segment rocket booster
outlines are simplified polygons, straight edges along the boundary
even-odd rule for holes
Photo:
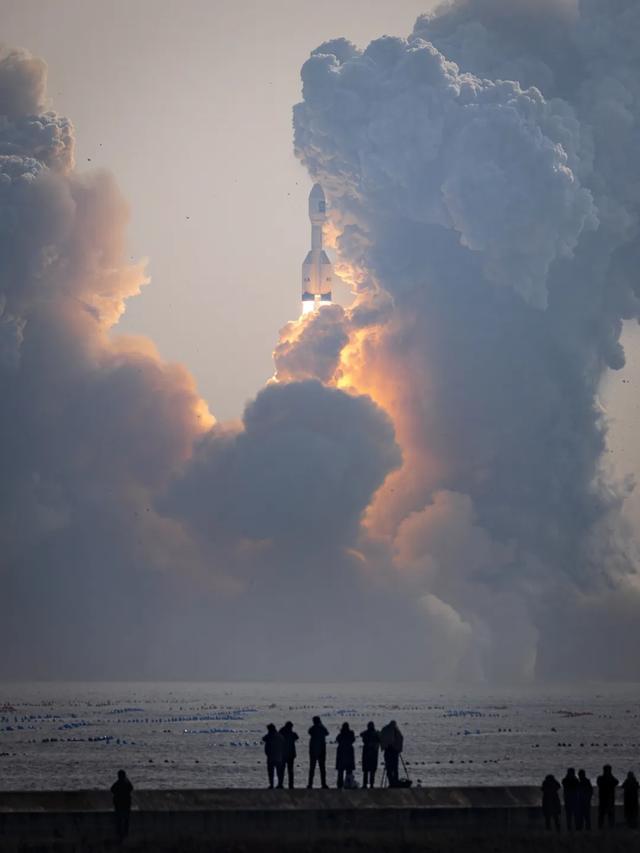
[[[309,197],[309,216],[311,223],[311,247],[302,266],[302,300],[303,314],[314,310],[316,305],[321,306],[331,304],[334,271],[332,263],[323,248],[323,226],[327,219],[325,195],[320,184],[316,183],[311,190]]]

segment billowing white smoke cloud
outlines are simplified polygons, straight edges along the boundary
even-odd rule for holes
[[[225,538],[298,542],[309,552],[328,540],[334,546],[354,541],[361,516],[374,493],[390,471],[401,463],[390,420],[368,397],[354,397],[314,380],[267,386],[246,409],[241,433],[214,428],[200,443],[182,479],[174,484],[168,506],[198,525],[203,535],[219,542]]]
[[[290,323],[281,333],[281,339],[274,352],[277,380],[284,382],[309,378],[316,378],[326,383],[334,378],[338,369],[341,351],[348,342],[348,336],[344,327],[345,318],[344,311],[339,305],[333,304],[311,315],[301,329],[298,323]]]
[[[147,282],[142,267],[125,263],[127,209],[110,175],[74,171],[72,126],[46,109],[45,66],[20,50],[0,55],[0,463],[4,477],[0,494],[0,644],[12,652],[0,658],[0,676],[165,677],[524,679],[640,676],[636,653],[620,653],[613,668],[603,637],[632,651],[640,638],[640,578],[618,512],[624,494],[600,472],[606,425],[596,399],[602,373],[625,362],[619,340],[623,319],[639,317],[639,219],[640,13],[633,0],[543,0],[458,0],[419,20],[409,39],[379,38],[362,52],[341,38],[317,48],[303,69],[303,100],[294,113],[297,154],[329,194],[342,270],[359,293],[353,308],[330,307],[285,328],[275,351],[276,378],[247,405],[241,423],[216,425],[183,367],[163,363],[148,340],[117,337],[112,329],[129,299]]]
[[[44,63],[19,50],[0,55],[0,376],[1,412],[0,571],[3,593],[0,599],[0,645],[9,652],[0,658],[1,674],[17,677],[117,675],[119,668],[144,671],[147,649],[139,640],[155,627],[159,602],[166,598],[161,575],[178,552],[187,564],[192,557],[177,531],[153,512],[153,498],[189,456],[193,441],[212,421],[185,369],[161,363],[150,341],[107,337],[125,302],[146,282],[142,267],[127,265],[124,232],[129,214],[112,178],[106,174],[79,175],[73,171],[73,132],[69,121],[43,110],[46,83]],[[151,590],[150,575],[161,578]]]
[[[305,104],[298,110],[297,140],[309,168],[329,182],[333,191],[355,205],[371,203],[373,210],[408,218],[418,224],[440,226],[457,234],[460,244],[475,253],[488,280],[516,288],[532,305],[545,307],[549,266],[558,258],[570,258],[583,231],[598,224],[591,193],[580,185],[579,175],[591,150],[581,139],[580,126],[572,110],[565,102],[547,102],[537,89],[523,91],[517,82],[490,81],[462,72],[429,43],[415,36],[409,43],[388,37],[372,43],[362,55],[346,42],[333,42],[318,49],[303,69]]]
[[[595,396],[604,370],[625,363],[619,341],[623,318],[639,317],[637,259],[640,183],[635,148],[640,130],[640,65],[635,47],[640,37],[640,10],[634,2],[507,2],[503,0],[459,0],[419,19],[409,40],[383,37],[361,51],[342,39],[319,46],[302,70],[304,100],[294,112],[297,154],[327,190],[342,237],[337,245],[364,282],[357,309],[361,313],[375,287],[393,296],[393,313],[366,343],[366,361],[378,376],[394,377],[389,399],[407,461],[371,509],[371,523],[385,526],[400,582],[424,594],[428,629],[441,624],[442,653],[430,668],[435,673],[475,672],[489,678],[612,676],[607,653],[582,655],[600,642],[591,638],[592,627],[613,640],[618,619],[628,627],[630,611],[640,616],[639,577],[618,526],[617,512],[622,498],[599,472],[606,427]],[[637,678],[640,669],[629,654],[614,675]],[[356,388],[366,381],[366,369],[354,369]],[[448,653],[450,631],[456,632],[455,652]],[[571,652],[554,654],[562,642]]]
[[[340,625],[350,631],[348,612],[361,586],[357,556],[348,553],[359,535],[359,519],[388,472],[401,463],[390,420],[368,397],[347,394],[313,380],[268,386],[247,406],[242,425],[215,426],[186,369],[162,363],[150,341],[116,336],[111,332],[128,299],[146,282],[143,268],[128,264],[124,232],[129,212],[111,176],[103,173],[77,174],[73,161],[73,129],[67,120],[45,110],[46,67],[22,50],[0,55],[0,363],[2,488],[0,492],[0,645],[12,653],[0,656],[0,675],[7,677],[122,677],[299,676],[317,655],[317,669],[329,678],[340,658]],[[275,622],[287,626],[280,639],[264,643]],[[314,615],[297,606],[306,600],[323,607]],[[345,340],[340,336],[334,360]]]

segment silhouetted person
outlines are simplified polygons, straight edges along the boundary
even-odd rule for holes
[[[344,722],[336,739],[337,747],[336,759],[337,781],[338,790],[344,787],[345,774],[352,775],[355,769],[355,752],[354,748],[355,734],[350,728],[348,723]]]
[[[309,744],[309,769],[308,788],[312,788],[314,779],[316,763],[319,767],[322,788],[327,788],[326,779],[326,739],[329,734],[328,730],[323,725],[319,716],[313,717],[313,724],[308,731],[310,737]]]
[[[119,770],[117,776],[117,780],[111,787],[115,817],[116,830],[118,837],[121,842],[125,840],[129,831],[129,822],[131,806],[131,796],[133,787],[124,770]]]
[[[366,730],[359,734],[363,742],[362,754],[363,788],[374,787],[375,779],[378,763],[380,744],[380,735],[373,722],[368,722]]]
[[[577,817],[579,789],[579,782],[574,768],[569,768],[562,782],[566,822],[568,831],[573,831]]]
[[[598,824],[599,828],[603,827],[606,818],[610,827],[613,827],[615,823],[615,789],[619,783],[617,779],[613,776],[611,766],[607,764],[603,768],[603,773],[597,779],[597,784],[599,797],[598,818]]]
[[[288,788],[294,789],[294,763],[297,755],[296,742],[299,738],[298,734],[293,729],[293,723],[289,721],[280,729],[280,734],[284,740],[284,761],[287,772],[288,782]]]
[[[639,803],[638,797],[639,785],[634,773],[630,771],[622,785],[624,793],[624,815],[627,826],[634,829],[638,827]]]
[[[578,807],[576,817],[576,828],[580,830],[584,829],[591,830],[591,806],[593,791],[593,787],[583,768],[578,773]]]
[[[556,831],[560,832],[560,823],[561,805],[559,793],[561,787],[559,783],[552,774],[548,774],[545,778],[541,786],[542,792],[542,806],[546,829],[551,830],[551,821],[553,821]]]
[[[274,724],[270,723],[267,728],[267,734],[261,739],[264,743],[264,749],[267,760],[267,768],[269,784],[269,788],[274,788],[274,770],[277,778],[277,788],[283,788],[285,753],[285,741],[283,737],[277,730]]]
[[[403,736],[399,729],[395,720],[393,720],[380,730],[380,742],[384,752],[384,758],[385,766],[389,787],[397,787],[399,774],[399,759],[403,749]]]

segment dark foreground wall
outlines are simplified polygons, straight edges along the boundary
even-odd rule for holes
[[[123,849],[138,851],[265,853],[280,851],[429,851],[433,853],[513,853],[545,850],[618,851],[640,851],[640,835],[621,827],[609,832],[558,836],[545,831],[539,807],[539,789],[526,787],[496,788],[485,787],[362,791],[327,791],[208,790],[136,791],[131,818],[131,833]],[[0,792],[0,852],[5,853],[86,853],[117,849],[109,793],[77,790],[73,792]]]

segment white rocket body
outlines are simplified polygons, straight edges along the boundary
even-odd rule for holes
[[[332,263],[323,248],[323,226],[327,219],[325,195],[320,184],[315,183],[309,195],[309,216],[311,223],[311,247],[302,266],[302,296],[303,314],[313,310],[317,306],[331,304],[334,272]]]

